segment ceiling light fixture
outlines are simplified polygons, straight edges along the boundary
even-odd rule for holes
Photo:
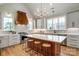
[[[54,13],[54,8],[53,7],[51,7],[50,8],[48,7],[49,8],[45,7],[45,5],[42,2],[40,6],[40,9],[38,7],[37,10],[35,11],[35,17],[37,17],[37,18],[44,18],[47,17],[52,14],[51,13],[53,14]],[[52,5],[52,3],[51,4]],[[50,12],[51,11],[51,12]]]

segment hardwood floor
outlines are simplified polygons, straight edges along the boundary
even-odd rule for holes
[[[1,56],[37,56],[37,53],[34,51],[32,49],[31,51],[27,52],[28,51],[27,49],[29,48],[26,48],[26,50],[25,50],[25,44],[19,44],[19,45],[12,46],[7,48],[5,48],[1,50]],[[42,54],[39,54],[41,56]],[[26,50],[27,50],[27,51]],[[33,54],[32,54],[33,53]]]
[[[5,48],[1,50],[3,56],[21,56],[28,55],[22,48],[22,44],[20,45],[13,46],[11,47]]]
[[[5,56],[30,56],[31,51],[27,52],[25,52],[25,47],[24,49],[25,45],[24,44],[21,44],[13,46],[6,48],[2,49],[1,52],[2,54],[0,55]],[[63,55],[68,56],[79,56],[79,49],[72,48],[64,46],[61,46],[61,56],[65,56]],[[36,56],[38,54],[33,53],[36,51],[32,51],[33,55],[31,56]],[[27,48],[26,47],[26,49],[27,49]]]
[[[73,48],[65,46],[61,46],[61,53],[65,54],[63,55],[72,56],[79,56],[79,49],[75,48]]]

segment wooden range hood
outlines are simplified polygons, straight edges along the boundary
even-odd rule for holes
[[[27,25],[28,23],[28,19],[26,13],[21,11],[17,11],[17,15],[16,24]]]

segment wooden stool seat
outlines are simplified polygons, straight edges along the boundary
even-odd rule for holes
[[[47,43],[43,43],[42,45],[42,49],[43,53],[42,51],[43,55],[48,56],[52,55],[50,54],[51,52],[50,53],[51,48],[50,50],[51,46],[51,44]]]
[[[30,39],[31,40],[27,40],[30,42],[34,41]]]
[[[51,47],[51,44],[45,43],[43,43],[42,46],[45,47]]]
[[[33,42],[36,44],[40,44],[42,42],[38,41]]]

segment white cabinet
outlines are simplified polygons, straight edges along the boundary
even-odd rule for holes
[[[10,34],[8,35],[4,35],[0,36],[0,48],[2,48],[7,47],[13,45],[21,43],[20,42],[20,35],[18,34]]]
[[[19,44],[20,42],[20,35],[18,34],[12,34],[14,35],[10,35],[9,38],[9,46],[12,45]]]
[[[79,35],[68,35],[67,38],[67,46],[76,47],[74,48],[79,48]]]
[[[79,11],[75,12],[74,12],[67,14],[67,28],[77,27],[76,28],[78,27],[79,29],[79,24],[78,26],[79,22]]]
[[[8,43],[9,40],[9,36],[0,36],[0,48],[2,48],[7,47],[9,42]]]

